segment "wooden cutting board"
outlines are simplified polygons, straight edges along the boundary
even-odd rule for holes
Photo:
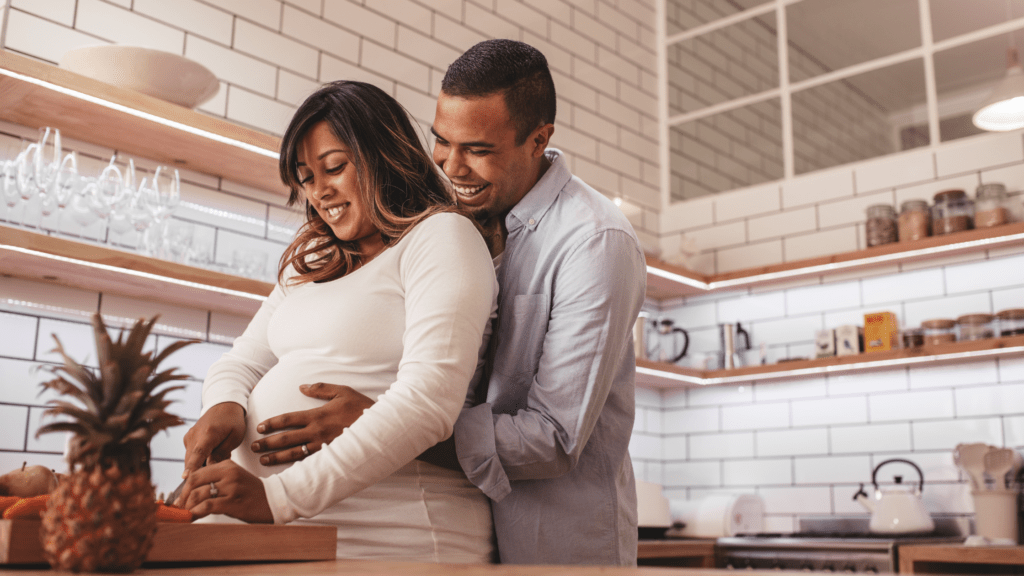
[[[245,524],[184,524],[160,523],[147,562],[197,562],[332,560],[336,557],[336,528],[328,526],[253,525]],[[0,564],[32,564],[45,563],[39,536],[41,522],[37,520],[0,520]]]

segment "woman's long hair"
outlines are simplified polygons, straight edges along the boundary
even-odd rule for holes
[[[306,200],[298,178],[297,146],[315,124],[325,121],[339,140],[350,149],[349,161],[355,170],[360,193],[370,221],[380,233],[385,246],[393,246],[416,224],[432,214],[450,211],[461,212],[432,160],[426,152],[404,109],[392,97],[373,85],[354,81],[336,81],[325,85],[308,97],[295,113],[283,137],[279,166],[282,181],[291,189],[288,205],[305,202],[306,221],[280,259],[278,279],[282,280],[288,267],[292,265],[298,274],[288,281],[293,284],[334,280],[356,269],[364,260],[356,243],[338,239],[329,226]]]

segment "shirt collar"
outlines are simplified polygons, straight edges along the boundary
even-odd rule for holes
[[[551,164],[544,174],[525,196],[515,205],[506,217],[506,228],[510,231],[524,226],[533,229],[538,225],[541,219],[553,203],[558,194],[570,180],[572,176],[569,170],[566,160],[560,150],[553,148],[547,148],[544,153]]]

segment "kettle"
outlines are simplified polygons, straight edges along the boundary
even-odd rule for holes
[[[652,320],[648,314],[641,312],[635,323],[633,332],[636,357],[641,359],[673,363],[680,361],[687,352],[689,344],[689,335],[685,330],[674,325],[673,319],[665,318]],[[677,353],[675,349],[678,341],[675,334],[682,334],[682,345]],[[653,329],[656,334],[649,336],[648,328]]]
[[[923,474],[920,468],[911,461],[903,459],[891,459],[882,462],[873,470],[872,481],[874,488],[873,499],[865,492],[863,483],[852,498],[872,513],[868,530],[873,533],[895,534],[932,532],[935,527],[934,522],[923,504],[921,498],[924,482]],[[878,485],[877,476],[879,470],[882,466],[896,462],[908,464],[917,471],[920,480],[916,488],[903,489],[902,476],[896,474],[893,479],[898,488],[883,491]]]

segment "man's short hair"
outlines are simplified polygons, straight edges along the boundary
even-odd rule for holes
[[[446,95],[466,98],[483,97],[496,93],[503,93],[507,109],[516,130],[516,145],[522,145],[533,130],[542,125],[555,122],[556,100],[554,85],[546,59],[543,54],[531,46],[522,42],[504,39],[485,40],[474,45],[449,66],[442,82],[441,89]]]

